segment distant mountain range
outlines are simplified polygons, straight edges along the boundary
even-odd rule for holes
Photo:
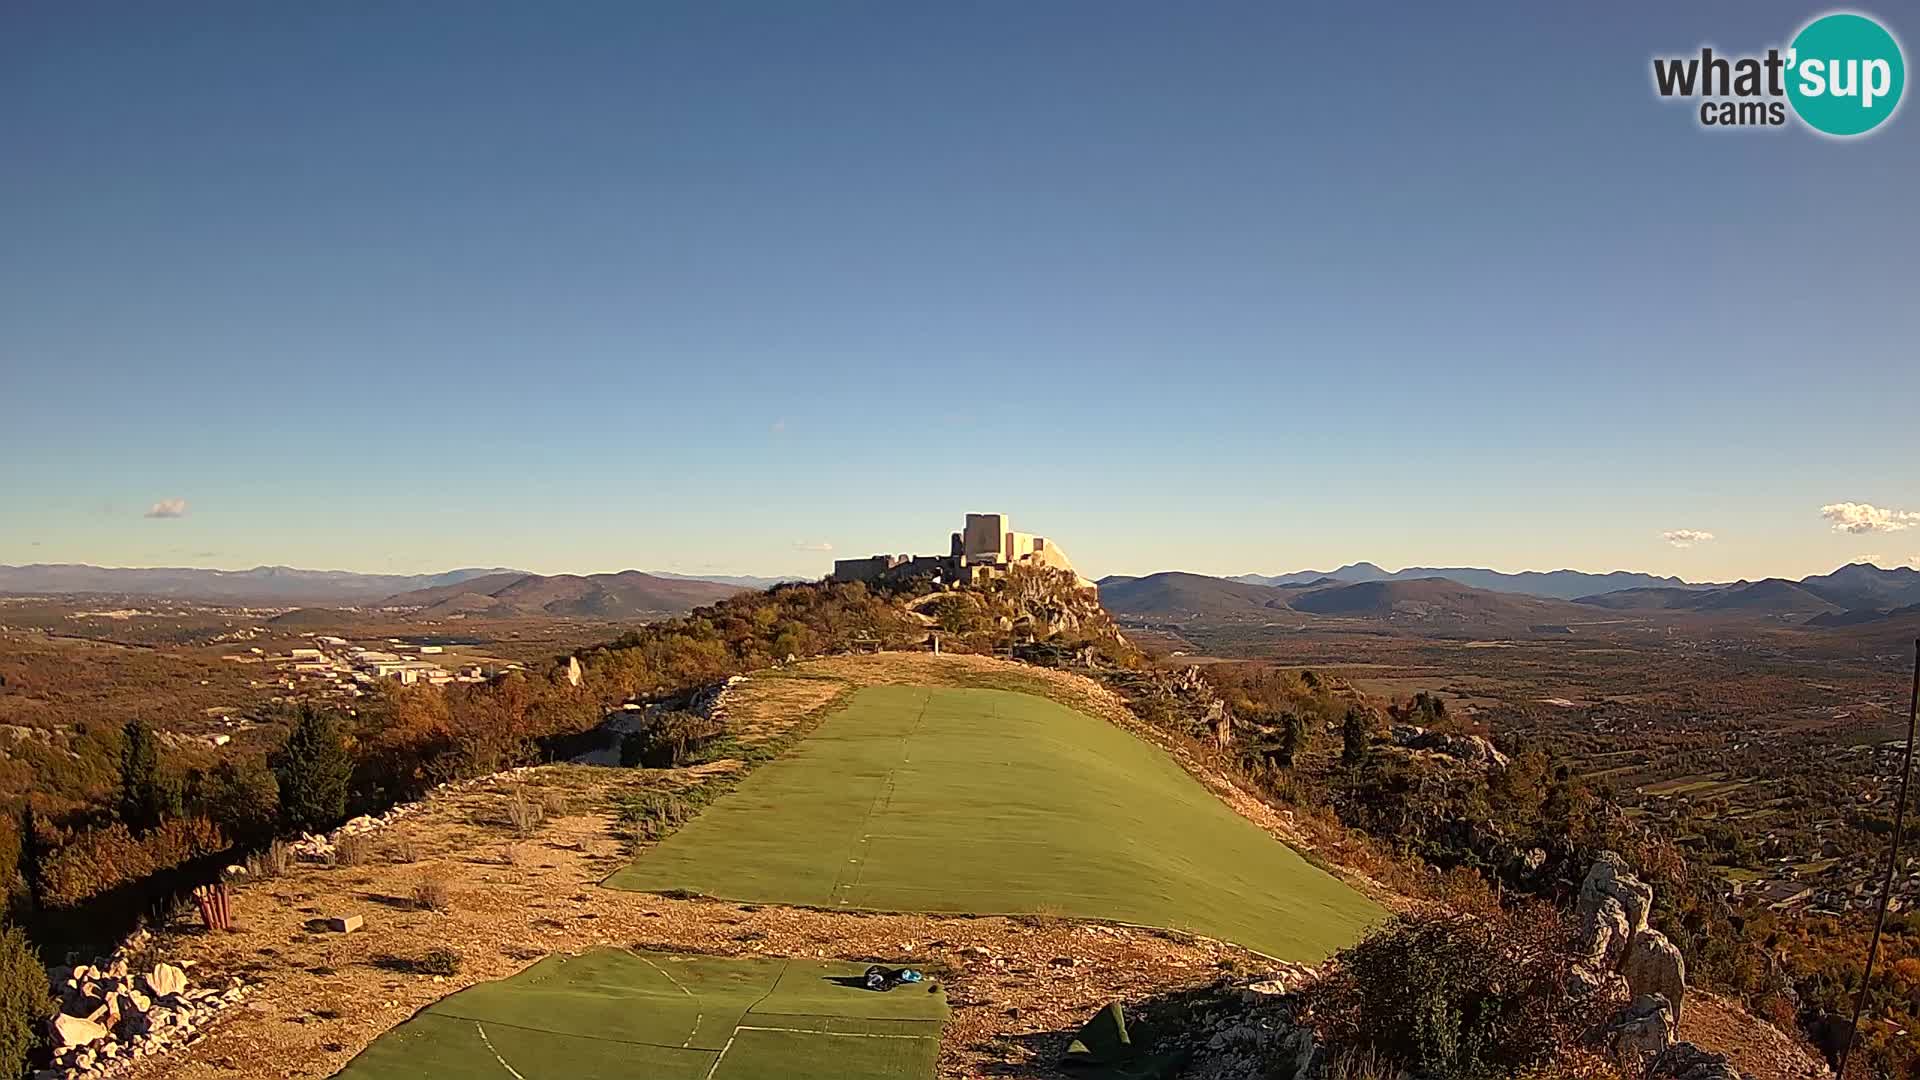
[[[436,574],[398,575],[261,566],[248,570],[214,570],[194,568],[108,568],[77,564],[35,564],[22,566],[0,565],[0,594],[23,595],[72,594],[120,594],[222,603],[253,603],[265,605],[320,604],[355,606],[378,604],[403,595],[450,588],[492,596],[494,590],[542,576],[507,568],[464,568]],[[747,577],[702,578],[677,574],[629,572],[582,578],[567,574],[544,580],[597,583],[608,598],[591,600],[592,592],[567,584],[554,586],[555,593],[540,606],[560,598],[557,593],[577,593],[580,604],[623,607],[622,597],[672,601],[663,607],[647,607],[648,611],[683,610],[745,588],[766,588],[782,579]],[[678,583],[721,586],[717,590],[677,588]],[[514,594],[513,604],[535,591],[529,584]],[[681,605],[682,597],[712,598]],[[485,589],[472,584],[483,579],[493,583]],[[636,582],[625,575],[636,575],[647,582]]]
[[[1775,578],[1726,584],[1699,584],[1633,573],[1589,574],[1574,571],[1516,574],[1465,568],[1417,568],[1391,573],[1366,562],[1331,572],[1225,578],[1173,572],[1137,577],[1114,576],[1099,581],[1103,603],[1116,614],[1168,618],[1273,618],[1277,612],[1469,626],[1554,625],[1593,619],[1601,612],[1668,611],[1732,617],[1754,617],[1819,626],[1872,626],[1920,617],[1920,570],[1859,563],[1797,581]],[[1565,595],[1576,586],[1589,586],[1590,592]]]
[[[1603,613],[1564,600],[1474,588],[1443,578],[1341,582],[1326,574],[1302,584],[1271,586],[1184,573],[1167,573],[1138,578],[1108,578],[1099,582],[1102,603],[1117,615],[1154,618],[1304,623],[1316,618],[1363,619],[1428,629],[1517,632],[1564,628],[1568,623],[1603,618]]]
[[[1715,586],[1690,584],[1678,578],[1621,571],[1599,574],[1567,570],[1539,572],[1504,573],[1488,569],[1459,567],[1411,567],[1391,572],[1369,562],[1356,562],[1331,571],[1304,571],[1272,576],[1253,574],[1239,575],[1229,580],[1265,586],[1288,586],[1324,582],[1350,583],[1443,578],[1474,588],[1570,600],[1596,594],[1635,588],[1707,589]]]
[[[216,602],[296,603],[326,602],[348,604],[371,603],[398,592],[435,587],[502,573],[524,573],[500,568],[469,568],[424,575],[369,574],[344,571],[298,569],[282,566],[262,566],[247,570],[214,570],[194,568],[107,568],[77,564],[38,564],[22,566],[0,566],[0,593],[17,595],[102,593],[136,595]]]

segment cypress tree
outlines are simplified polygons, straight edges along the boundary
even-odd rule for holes
[[[278,783],[282,821],[288,829],[319,832],[332,828],[344,819],[352,766],[338,718],[332,713],[304,705],[287,739],[270,763]]]

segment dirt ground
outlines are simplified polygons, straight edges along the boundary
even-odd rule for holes
[[[138,1061],[126,1074],[139,1080],[331,1076],[368,1043],[425,1006],[466,986],[512,975],[545,955],[609,947],[913,962],[945,982],[954,1014],[940,1046],[940,1077],[1053,1077],[1069,1032],[1111,1000],[1132,1000],[1226,974],[1265,974],[1275,965],[1233,945],[1156,931],[1056,919],[869,914],[672,898],[602,889],[598,883],[631,857],[614,815],[615,798],[665,781],[658,771],[552,765],[433,797],[419,811],[375,833],[357,865],[300,865],[279,877],[238,886],[233,931],[210,935],[183,921],[163,930],[161,952],[191,962],[195,980],[238,974],[263,985],[250,998],[211,1021],[199,1042],[177,1053]],[[725,705],[729,720],[768,738],[831,709],[844,687],[874,682],[953,683],[1028,690],[1140,730],[1112,694],[1077,676],[982,658],[892,654],[880,657],[838,657],[796,666],[734,688]],[[1702,994],[1689,999],[1688,1036],[1730,1051],[1761,1080],[1801,1079],[1785,1036]],[[1183,763],[1236,809],[1280,838],[1298,841],[1284,815],[1186,759]],[[464,962],[451,978],[415,973],[413,963],[436,946],[458,949]],[[522,832],[508,822],[517,789],[524,802],[548,806],[544,821]],[[441,882],[449,897],[441,910],[427,910],[414,900],[422,882]],[[345,935],[326,932],[320,919],[362,915],[365,929]],[[679,771],[676,782],[709,782],[728,771],[723,764],[692,778]]]

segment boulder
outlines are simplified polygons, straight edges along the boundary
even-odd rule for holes
[[[1584,928],[1590,920],[1598,916],[1602,900],[1611,898],[1620,905],[1626,917],[1629,938],[1647,928],[1653,901],[1653,888],[1634,876],[1623,858],[1612,852],[1603,852],[1589,871],[1582,884],[1576,908],[1577,922]]]
[[[332,932],[345,934],[354,932],[362,928],[365,920],[359,915],[349,915],[347,916],[330,918],[326,920],[326,928]]]
[[[87,1019],[62,1013],[55,1015],[49,1022],[49,1033],[55,1048],[61,1048],[82,1046],[108,1036],[108,1030],[105,1026]]]
[[[1614,1022],[1609,1029],[1609,1040],[1615,1060],[1628,1075],[1639,1075],[1644,1061],[1663,1052],[1671,1045],[1677,1027],[1670,1003],[1661,994],[1639,996]]]
[[[155,998],[162,998],[179,994],[187,988],[186,973],[179,967],[170,964],[160,963],[144,976],[146,987]]]
[[[1630,993],[1637,999],[1644,995],[1662,995],[1671,1005],[1674,1022],[1678,1024],[1683,1014],[1683,1000],[1686,992],[1685,963],[1680,951],[1660,931],[1648,929],[1635,935],[1619,970],[1627,981]]]

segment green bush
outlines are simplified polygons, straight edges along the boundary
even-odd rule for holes
[[[0,1076],[24,1076],[29,1057],[39,1047],[45,1018],[50,1014],[50,991],[46,971],[37,952],[20,928],[8,926],[0,934]]]
[[[335,713],[303,706],[289,736],[270,762],[278,784],[281,819],[288,828],[322,833],[344,821],[353,763],[344,742],[342,725]]]
[[[423,974],[451,977],[458,974],[463,961],[463,955],[458,951],[448,947],[436,947],[427,951],[415,964],[416,970]]]
[[[1435,1080],[1486,1080],[1508,1077],[1551,1061],[1561,1047],[1576,1044],[1593,1017],[1595,1003],[1573,1000],[1567,989],[1572,955],[1567,929],[1549,906],[1534,905],[1497,918],[1439,914],[1403,916],[1340,955],[1331,973],[1310,991],[1313,1014],[1323,1023],[1330,1044],[1346,1052],[1370,1052],[1380,1061]]]
[[[279,792],[277,778],[259,758],[233,759],[223,759],[208,773],[194,775],[190,779],[191,802],[199,812],[213,821],[238,842],[249,845],[265,844],[275,833],[280,819]]]
[[[119,817],[133,830],[141,832],[157,827],[165,818],[178,817],[182,812],[181,788],[161,775],[158,741],[151,728],[136,719],[124,727],[120,771]]]

